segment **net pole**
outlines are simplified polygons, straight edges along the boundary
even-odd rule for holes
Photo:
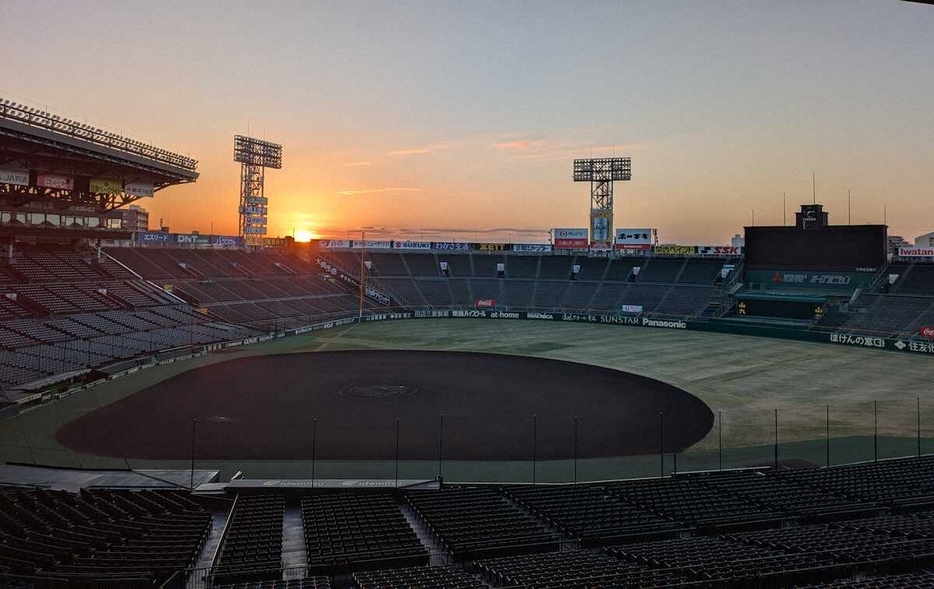
[[[574,470],[574,483],[576,484],[578,480],[578,417],[576,414],[574,417],[574,454],[573,456],[574,460],[573,464]]]
[[[659,473],[660,478],[664,478],[664,412],[660,412],[660,474]]]
[[[438,457],[438,481],[444,480],[442,478],[442,467],[443,445],[443,414],[439,414],[439,434]]]
[[[312,490],[315,484],[315,480],[316,454],[316,441],[317,419],[313,419],[312,446],[312,467],[311,478]]]

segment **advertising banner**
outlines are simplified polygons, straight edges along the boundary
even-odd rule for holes
[[[480,309],[492,309],[496,307],[496,301],[493,299],[479,299],[475,301],[475,308]]]
[[[480,251],[505,251],[510,248],[506,244],[498,243],[480,243],[476,245],[476,249]]]
[[[50,174],[39,174],[37,177],[37,186],[44,188],[67,190],[74,190],[74,178],[69,176]]]
[[[109,178],[91,178],[89,188],[89,192],[97,194],[119,194],[123,188],[121,179]]]
[[[697,246],[697,253],[701,255],[735,256],[738,256],[742,254],[742,248],[739,246]]]
[[[470,243],[448,242],[433,242],[431,245],[432,249],[438,250],[457,251],[468,251],[472,249],[471,245]]]
[[[552,231],[553,240],[555,249],[587,249],[589,242],[588,230],[586,228],[566,229],[555,228]]]
[[[349,249],[351,246],[351,240],[330,240],[322,239],[315,242],[320,248],[331,249]]]
[[[670,244],[661,245],[655,246],[654,251],[656,254],[665,255],[683,255],[690,256],[696,254],[696,246],[693,246]]]
[[[431,242],[399,241],[393,241],[393,249],[410,250],[431,250]]]
[[[130,183],[127,183],[124,188],[124,192],[129,196],[137,197],[141,198],[152,197],[154,196],[154,187],[152,183],[140,182],[134,182]]]
[[[547,253],[552,251],[552,246],[548,244],[512,244],[512,252],[541,253]]]
[[[239,247],[243,245],[241,237],[227,236],[210,236],[210,245],[222,247]]]
[[[612,219],[610,211],[606,211],[591,209],[591,240],[593,244],[598,244],[603,243],[610,244],[612,237]]]
[[[0,169],[0,183],[22,186],[29,186],[29,172],[24,170]]]
[[[175,236],[176,235],[162,232],[136,232],[136,241],[143,243],[155,243],[162,244],[175,243]]]
[[[266,215],[269,209],[265,206],[257,205],[248,205],[246,206],[240,207],[240,212],[244,214],[259,215]]]
[[[620,313],[638,314],[643,312],[643,305],[621,305],[619,309]]]
[[[176,237],[176,243],[180,244],[197,245],[210,245],[210,236],[190,234],[178,234]]]
[[[929,338],[934,338],[934,327],[927,326],[923,326],[919,328],[918,335]]]
[[[899,247],[898,253],[899,257],[934,257],[934,248],[914,247]]]
[[[385,250],[392,249],[392,242],[390,241],[353,240],[352,243],[353,247],[360,249],[364,248],[370,250]]]
[[[759,288],[770,289],[790,289],[839,290],[851,291],[856,288],[868,288],[875,278],[875,274],[870,272],[817,272],[774,270],[746,270],[746,282],[750,284],[758,284]]]
[[[625,228],[616,230],[615,237],[616,249],[621,250],[649,250],[652,246],[652,240],[653,230],[648,228],[641,229]]]

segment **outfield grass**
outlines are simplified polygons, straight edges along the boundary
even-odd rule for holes
[[[914,451],[917,434],[917,401],[920,397],[923,451],[934,451],[934,446],[934,402],[934,359],[852,347],[731,335],[633,327],[471,319],[428,319],[369,323],[302,335],[214,353],[200,358],[147,369],[38,408],[0,424],[0,440],[6,459],[120,467],[122,463],[91,456],[78,456],[55,443],[54,432],[63,422],[197,366],[249,355],[327,350],[373,349],[456,350],[526,355],[588,363],[627,371],[666,381],[698,396],[723,418],[705,439],[679,459],[679,468],[719,466],[721,443],[726,466],[770,462],[773,457],[775,410],[778,410],[780,458],[824,462],[827,408],[829,404],[832,462],[872,459],[876,446],[881,457]],[[454,463],[444,465],[457,479],[521,480],[531,475],[531,466],[523,463],[498,465]],[[636,475],[658,474],[658,456],[625,462],[581,462],[579,479],[620,476],[625,469]],[[383,464],[321,465],[318,476],[371,476],[392,476],[394,469]],[[307,476],[307,465],[247,464],[255,476]],[[568,461],[535,467],[539,480],[570,480],[574,467]],[[430,476],[437,472],[437,464],[403,462],[402,476]],[[880,435],[874,447],[874,430]]]

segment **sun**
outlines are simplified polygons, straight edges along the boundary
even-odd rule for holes
[[[297,230],[294,237],[295,241],[300,242],[309,242],[314,238],[314,234],[310,231],[306,230]]]

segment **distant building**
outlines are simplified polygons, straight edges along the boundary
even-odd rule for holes
[[[731,239],[730,245],[734,247],[743,247],[745,240],[743,236],[739,234],[735,234]]]
[[[134,232],[143,231],[148,231],[149,227],[149,213],[144,209],[137,205],[131,205],[122,211],[122,224],[124,229]]]
[[[901,236],[891,235],[887,237],[887,253],[891,255],[897,255],[900,247],[907,247],[912,245]]]
[[[931,232],[920,236],[915,239],[914,247],[920,247],[927,248],[934,247],[934,232]]]

